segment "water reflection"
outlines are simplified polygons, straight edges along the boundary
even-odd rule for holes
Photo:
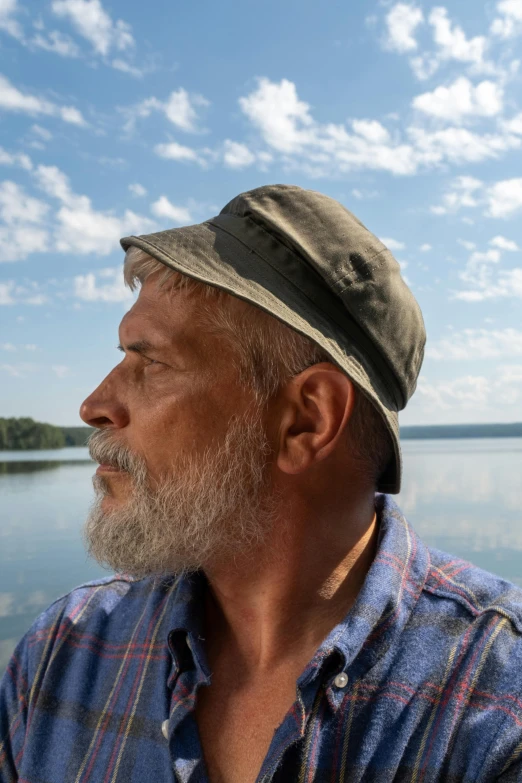
[[[15,450],[7,451],[0,451],[0,462],[8,462],[15,461],[22,462],[43,461],[66,462],[91,462],[88,447],[66,447],[61,449],[38,450],[32,451]]]
[[[398,501],[407,516],[426,543],[447,550],[522,585],[522,439],[405,442],[403,446],[404,454],[404,486]]]
[[[107,574],[97,564],[87,559],[81,540],[81,530],[93,497],[92,480],[95,466],[84,449],[70,449],[65,462],[56,461],[56,454],[47,452],[10,452],[9,460],[0,463],[0,670],[5,665],[14,646],[40,612],[57,598],[78,584]],[[20,458],[27,454],[29,460],[22,462]]]

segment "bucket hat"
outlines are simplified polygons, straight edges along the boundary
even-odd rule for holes
[[[393,456],[378,482],[377,491],[394,494],[400,492],[402,467],[398,412],[404,408],[414,391],[423,358],[426,335],[421,311],[412,293],[401,276],[400,267],[387,247],[339,202],[321,193],[291,185],[268,185],[242,193],[230,201],[218,215],[198,224],[170,229],[146,235],[125,237],[120,241],[124,251],[136,246],[165,265],[202,282],[222,289],[262,309],[321,346],[384,417],[393,445]]]

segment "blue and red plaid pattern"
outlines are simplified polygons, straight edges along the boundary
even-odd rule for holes
[[[422,544],[389,496],[375,497],[380,524],[378,552],[354,606],[327,637],[298,680],[296,701],[275,733],[258,778],[259,783],[344,783],[401,781],[411,783],[472,783],[522,781],[522,592],[509,583]],[[160,582],[113,577],[80,586],[45,611],[18,645],[0,685],[0,781],[27,783],[207,783],[207,776],[194,715],[197,688],[212,681],[205,657],[202,611],[205,577],[200,575]],[[345,688],[335,686],[336,676],[344,671],[348,678]]]

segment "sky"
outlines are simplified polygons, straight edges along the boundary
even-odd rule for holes
[[[253,2],[145,3],[134,0],[0,0],[0,416],[27,416],[54,424],[79,425],[79,405],[121,358],[116,350],[119,322],[136,297],[123,286],[120,237],[200,222],[214,215],[238,193],[269,183],[287,183],[318,190],[340,201],[392,250],[423,312],[429,341],[417,391],[401,417],[402,425],[522,421],[522,0],[453,0],[447,4],[357,1],[266,0],[262,5]]]

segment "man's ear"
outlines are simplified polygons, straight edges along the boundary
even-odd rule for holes
[[[325,459],[340,445],[341,437],[352,414],[355,401],[355,387],[347,376],[333,364],[325,362],[311,366],[290,380],[282,392],[278,447],[277,465],[279,469],[288,474],[298,474]]]

